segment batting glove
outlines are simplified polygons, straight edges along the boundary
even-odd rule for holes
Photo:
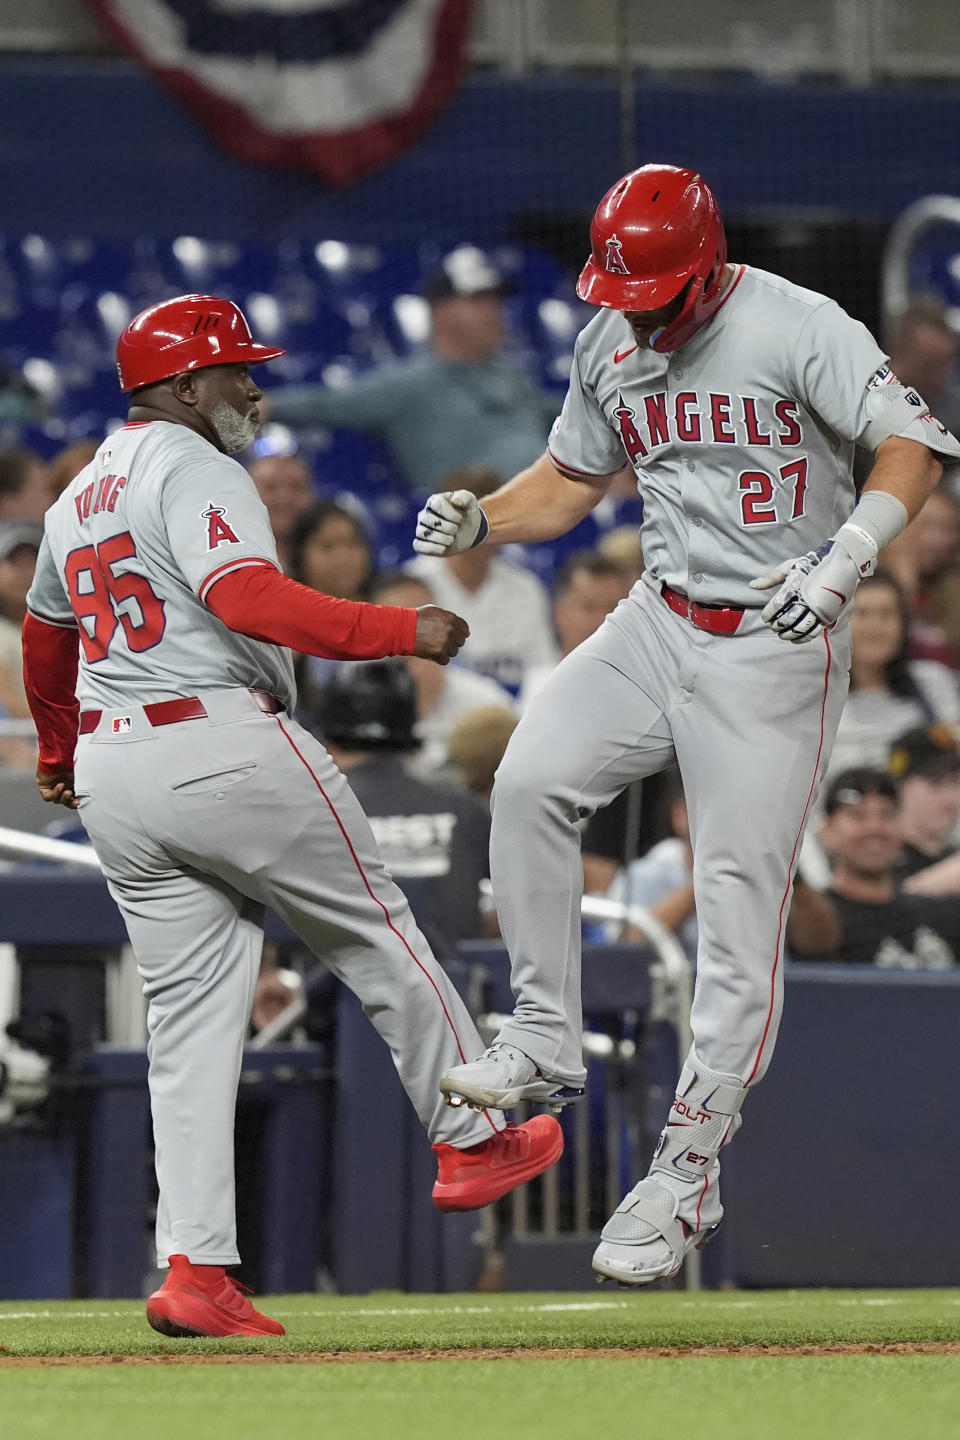
[[[480,544],[487,536],[489,529],[488,521],[475,496],[468,490],[432,494],[418,514],[413,547],[418,553],[435,556],[454,555]]]
[[[762,611],[762,619],[780,637],[793,643],[804,643],[813,639],[835,623],[852,601],[856,587],[863,575],[875,569],[875,550],[872,562],[858,564],[838,537],[804,555],[787,561],[750,582],[751,588],[761,590],[779,586],[777,592]]]

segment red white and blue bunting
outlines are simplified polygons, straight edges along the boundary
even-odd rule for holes
[[[473,0],[86,0],[126,50],[130,52],[211,131],[223,148],[245,161],[312,170],[334,184],[347,184],[389,161],[419,139],[450,98],[460,78]]]

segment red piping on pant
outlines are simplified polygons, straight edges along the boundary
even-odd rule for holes
[[[754,1065],[744,1084],[748,1086],[752,1081],[758,1069],[771,1024],[775,999],[775,985],[780,961],[785,907],[791,890],[795,860],[814,791],[824,743],[824,721],[832,657],[828,633],[823,631],[827,655],[820,719],[820,732],[818,749],[812,778],[800,825],[795,839],[788,872],[787,884],[780,905],[776,946],[773,969],[771,975],[771,993],[766,1022]]]
[[[699,1232],[701,1227],[700,1222],[701,1209],[709,1184],[708,1176],[704,1174],[704,1184],[698,1204],[696,1215],[695,1231]]]
[[[461,1060],[466,1063],[466,1057],[453,1021],[435,982],[403,936],[392,922],[387,906],[375,895],[346,830],[335,808],[309,763],[300,751],[278,716],[278,725],[297,757],[305,767],[316,785],[337,825],[370,898],[382,909],[388,927],[401,943],[434,990],[455,1040]],[[485,1109],[484,1114],[496,1134],[498,1129]]]

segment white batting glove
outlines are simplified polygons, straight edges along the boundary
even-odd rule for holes
[[[852,601],[857,584],[865,573],[838,540],[830,540],[816,550],[783,563],[750,582],[751,588],[761,590],[779,586],[777,592],[762,611],[762,619],[780,637],[793,643],[804,643],[813,639],[835,623]]]
[[[418,553],[435,556],[445,556],[460,553],[479,544],[486,538],[489,528],[488,521],[475,496],[468,490],[432,494],[418,514],[413,547]]]

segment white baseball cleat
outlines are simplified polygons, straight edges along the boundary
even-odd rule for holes
[[[696,1231],[678,1217],[679,1198],[649,1176],[630,1191],[602,1230],[600,1243],[593,1256],[592,1267],[600,1284],[606,1279],[616,1280],[623,1287],[640,1287],[676,1275],[690,1250],[703,1248],[719,1229],[720,1221]]]
[[[453,1067],[440,1078],[440,1090],[449,1106],[458,1106],[464,1104],[478,1110],[486,1108],[508,1109],[524,1101],[546,1104],[557,1111],[581,1098],[584,1090],[566,1086],[563,1082],[544,1078],[530,1058],[512,1046],[500,1043],[490,1047],[477,1061]]]

